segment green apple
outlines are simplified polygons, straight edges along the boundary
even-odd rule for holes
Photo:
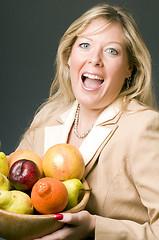
[[[5,190],[9,191],[10,189],[10,183],[7,177],[1,173],[0,174],[0,190]]]
[[[0,190],[0,209],[2,209],[10,212],[24,214],[32,214],[34,210],[31,200],[31,198],[25,193],[21,191],[17,190],[8,191],[4,190]]]
[[[65,185],[67,189],[68,193],[68,203],[65,209],[66,210],[67,210],[74,207],[78,204],[78,199],[80,190],[83,189],[83,185],[81,181],[78,179],[70,179],[62,182],[65,184]]]
[[[4,174],[7,178],[9,170],[8,164],[8,161],[6,156],[5,153],[1,152],[0,153],[0,173]]]

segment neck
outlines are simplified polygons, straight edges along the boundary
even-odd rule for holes
[[[81,105],[80,104],[79,117],[78,128],[79,132],[84,132],[91,128],[95,123],[98,118],[103,110],[103,109],[98,110],[94,109],[87,109]]]

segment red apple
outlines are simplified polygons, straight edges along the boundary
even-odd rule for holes
[[[11,166],[8,177],[11,185],[11,186],[17,189],[18,190],[24,191],[28,191],[31,190],[36,181],[39,180],[41,175],[39,169],[36,164],[32,161],[30,160],[22,159],[17,161]]]
[[[13,163],[19,160],[23,159],[30,160],[36,163],[41,173],[41,177],[43,176],[42,161],[42,159],[34,152],[30,150],[25,149],[21,149],[19,150],[18,150],[14,152],[11,153],[8,158],[8,162],[9,168],[11,167]]]

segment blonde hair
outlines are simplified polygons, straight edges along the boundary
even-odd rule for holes
[[[75,100],[75,97],[72,90],[70,77],[69,72],[68,60],[73,46],[78,36],[93,20],[97,19],[102,18],[109,22],[118,22],[121,26],[123,30],[124,35],[126,42],[126,46],[129,62],[133,66],[133,70],[131,78],[131,87],[127,90],[124,86],[119,96],[127,96],[126,100],[130,100],[134,98],[147,105],[152,107],[154,103],[154,99],[152,91],[151,80],[151,58],[148,50],[144,43],[134,20],[128,11],[124,8],[120,6],[111,6],[107,4],[100,4],[95,6],[86,12],[80,17],[70,25],[70,26],[63,36],[60,42],[57,53],[56,62],[56,74],[51,86],[50,91],[50,95],[48,99],[39,109],[37,115],[38,117],[34,119],[31,128],[37,127],[40,123],[44,122],[47,118],[58,110],[62,107],[67,105]]]

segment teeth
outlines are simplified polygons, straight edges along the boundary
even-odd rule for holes
[[[103,79],[96,75],[86,73],[82,75],[84,76],[84,77],[92,79],[103,80]]]

